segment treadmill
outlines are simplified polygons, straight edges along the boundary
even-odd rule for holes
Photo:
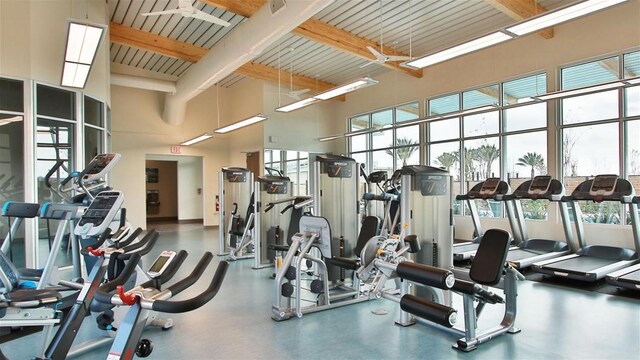
[[[571,230],[571,223],[568,214],[568,207],[566,202],[560,201],[564,195],[564,187],[562,183],[548,175],[534,177],[532,180],[524,181],[512,194],[504,195],[503,200],[512,202],[517,222],[513,225],[520,227],[516,230],[512,229],[515,233],[519,231],[522,241],[516,244],[518,246],[509,250],[506,260],[518,269],[524,269],[530,267],[533,263],[569,254],[571,251],[570,246],[573,242],[573,234]],[[565,241],[560,241],[547,239],[529,238],[527,231],[521,199],[538,200],[547,200],[550,202],[558,203],[565,235]]]
[[[596,202],[611,201],[629,203],[634,195],[634,189],[630,182],[615,175],[599,175],[591,180],[587,180],[579,184],[570,196],[563,197],[562,202],[571,202],[576,229],[579,250],[574,254],[569,255],[536,263],[532,267],[534,271],[544,274],[590,282],[594,282],[603,278],[609,273],[613,272],[632,265],[638,262],[638,252],[631,249],[599,245],[586,245],[583,219],[578,200],[588,200]]]
[[[453,258],[454,262],[462,262],[472,260],[482,239],[483,232],[477,207],[475,200],[493,200],[498,202],[503,201],[503,196],[510,192],[510,186],[499,178],[489,178],[475,185],[465,194],[457,195],[455,200],[466,201],[468,206],[475,231],[475,238],[468,242],[454,243],[453,248]],[[512,229],[518,227],[514,226],[515,222],[510,202],[506,202],[507,212],[510,224],[512,224]],[[519,234],[513,233],[514,238],[519,238]]]
[[[606,281],[612,285],[623,288],[640,291],[640,264],[636,264],[636,265],[628,267],[618,271],[611,273],[606,276]],[[628,205],[631,218],[631,223],[636,250],[637,253],[640,254],[640,222],[638,212],[640,201],[640,196],[636,196]]]

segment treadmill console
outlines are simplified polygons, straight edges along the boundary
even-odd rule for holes
[[[500,178],[489,178],[484,181],[484,182],[480,190],[480,194],[482,195],[489,196],[494,195],[497,191],[500,184],[501,180]]]
[[[122,192],[118,191],[103,191],[97,195],[85,212],[76,226],[74,232],[77,235],[85,237],[97,236],[103,233],[113,220],[121,208],[124,200],[124,196]]]
[[[592,196],[597,197],[607,196],[611,195],[615,192],[618,176],[616,175],[598,175],[592,180],[591,187],[588,193]]]
[[[91,161],[87,167],[91,169],[84,175],[83,181],[88,181],[97,180],[103,178],[115,165],[121,158],[121,154],[111,153],[113,154],[100,154],[94,157]]]
[[[552,177],[547,175],[542,176],[535,176],[530,185],[528,191],[528,195],[535,195],[546,194],[549,189],[551,183]]]

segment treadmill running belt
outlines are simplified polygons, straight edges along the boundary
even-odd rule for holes
[[[511,262],[520,260],[528,258],[539,255],[549,253],[545,251],[537,251],[525,249],[516,249],[514,250],[510,250],[508,253],[507,258],[507,262]]]
[[[616,259],[609,259],[584,256],[580,256],[573,258],[556,262],[543,266],[544,269],[561,272],[588,273],[599,268],[621,261]]]
[[[621,280],[640,283],[640,270],[636,270],[636,271],[630,273],[623,276],[619,278]]]

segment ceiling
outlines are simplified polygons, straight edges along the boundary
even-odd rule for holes
[[[341,34],[363,38],[380,51],[380,43],[385,54],[401,53],[405,55],[420,56],[443,49],[517,22],[518,15],[504,9],[505,3],[533,3],[528,0],[407,0],[401,1],[381,0],[337,0],[312,18],[336,29]],[[336,48],[335,44],[310,39],[297,31],[299,27],[262,52],[253,62],[273,68],[281,82],[288,86],[289,73],[304,76],[309,80],[329,84],[338,84],[366,75],[373,77],[389,71],[396,71],[418,77],[422,71],[413,71],[400,67],[386,67],[376,63],[365,66],[369,61],[364,58],[368,53],[364,45],[364,54],[356,54],[348,50]],[[130,28],[208,50],[214,46],[240,25],[247,17],[223,9],[224,5],[234,1],[210,0],[194,1],[195,7],[229,22],[230,26],[226,28],[191,18],[184,18],[179,14],[144,17],[140,13],[178,8],[178,0],[107,0],[111,23]],[[175,81],[188,71],[194,60],[164,55],[162,50],[144,49],[133,44],[115,40],[112,35],[110,54],[112,63],[118,64],[117,69],[137,68],[138,72],[150,77],[157,76]],[[521,14],[519,19],[574,2],[576,0],[538,0],[538,7],[529,9],[528,16]],[[248,74],[237,71],[218,83],[222,86],[229,87],[243,80]],[[243,0],[258,7],[267,0]],[[310,87],[308,80],[305,86],[294,81],[293,88]],[[220,7],[211,6],[213,3],[224,4]]]

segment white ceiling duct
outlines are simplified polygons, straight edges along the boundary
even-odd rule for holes
[[[178,125],[184,121],[187,102],[237,69],[257,56],[269,46],[333,2],[335,0],[307,0],[303,1],[289,1],[284,8],[273,14],[268,6],[263,6],[245,22],[240,25],[234,30],[222,41],[215,46],[197,63],[192,66],[176,83],[177,90],[175,94],[166,94],[163,117],[164,121],[170,124]]]
[[[171,93],[176,93],[176,86],[175,82],[163,80],[142,77],[129,75],[118,74],[112,73],[110,79],[112,85],[150,90]]]

